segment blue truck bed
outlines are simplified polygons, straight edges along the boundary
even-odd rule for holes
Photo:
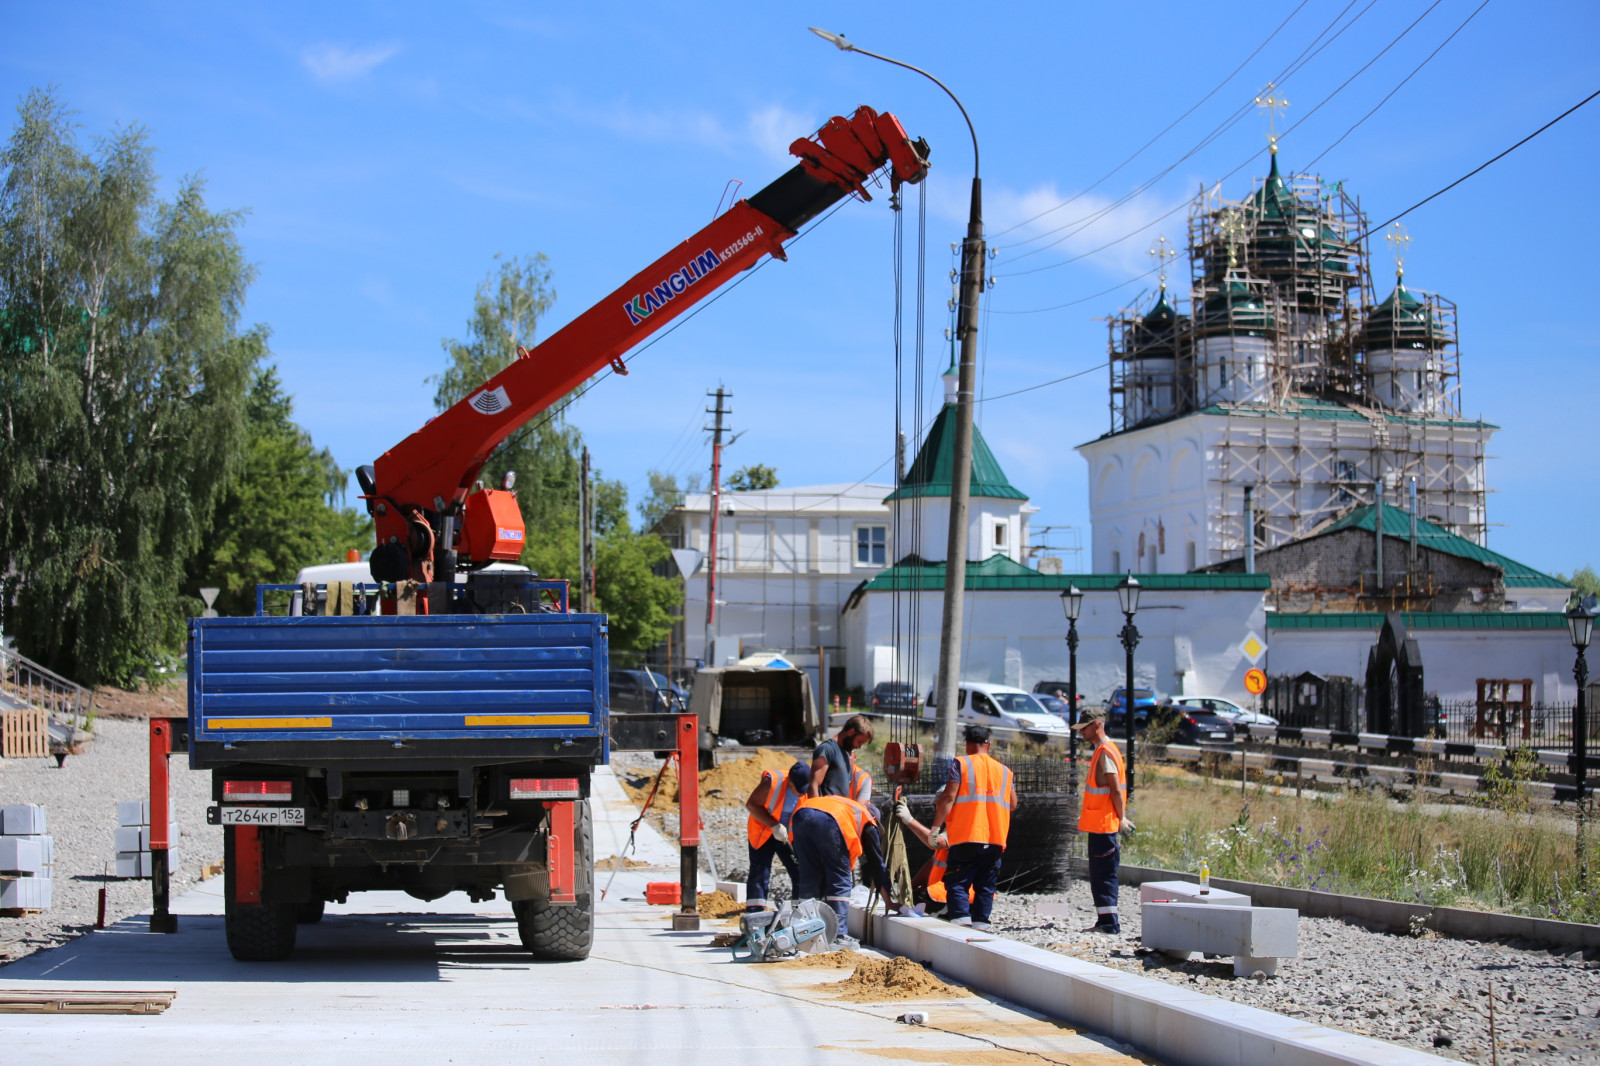
[[[532,757],[576,757],[597,763],[608,758],[606,616],[571,614],[509,614],[503,615],[255,617],[192,619],[189,636],[189,713],[191,764],[197,767],[244,761],[314,761],[318,758],[355,759],[495,756],[504,760]]]

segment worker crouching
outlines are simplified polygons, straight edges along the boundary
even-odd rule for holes
[[[810,768],[804,763],[797,760],[786,774],[771,770],[764,771],[760,782],[747,800],[748,821],[749,867],[746,884],[747,910],[762,910],[768,907],[772,862],[775,856],[781,861],[793,885],[798,884],[798,873],[790,836],[793,815],[798,804],[805,795],[810,781]]]
[[[799,871],[795,894],[797,899],[821,899],[830,905],[838,917],[839,938],[850,944],[844,933],[847,928],[849,899],[853,885],[852,873],[856,862],[864,857],[863,869],[864,880],[878,891],[888,908],[894,907],[882,847],[876,809],[843,796],[807,797],[794,812],[792,824],[795,856]]]
[[[1000,866],[1009,833],[1010,816],[1017,804],[1012,771],[990,756],[990,730],[982,725],[968,725],[964,734],[967,755],[952,761],[946,785],[937,798],[931,844],[935,849],[948,848],[948,867],[943,878],[948,898],[945,916],[954,923],[988,932]]]

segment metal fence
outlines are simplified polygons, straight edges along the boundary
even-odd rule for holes
[[[1436,734],[1450,741],[1466,743],[1487,743],[1510,747],[1567,748],[1573,741],[1574,703],[1532,704],[1515,707],[1466,701],[1442,701],[1431,697],[1429,704],[1434,716]],[[1591,744],[1600,739],[1600,725],[1591,706],[1587,717],[1587,734]]]

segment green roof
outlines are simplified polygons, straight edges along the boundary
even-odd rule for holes
[[[1408,628],[1421,629],[1524,630],[1566,629],[1567,625],[1564,614],[1553,612],[1404,612],[1401,617]],[[1267,612],[1268,629],[1327,630],[1361,629],[1375,632],[1382,627],[1385,615],[1378,613],[1297,613]]]
[[[1060,592],[1075,584],[1082,592],[1113,592],[1125,575],[1117,574],[1046,575],[1031,569],[1002,555],[994,555],[984,560],[966,563],[966,589],[982,591],[1034,590]],[[1270,588],[1270,576],[1264,573],[1134,574],[1145,591],[1201,590],[1212,591],[1263,591]],[[945,562],[930,562],[913,555],[901,560],[864,584],[863,591],[942,591],[945,586]]]
[[[1504,584],[1509,588],[1560,588],[1571,587],[1569,583],[1490,550],[1419,517],[1417,523],[1419,545],[1432,550],[1498,567],[1504,571]],[[1365,505],[1352,510],[1321,531],[1319,535],[1351,529],[1374,531],[1374,506]],[[1409,540],[1411,517],[1409,512],[1385,503],[1383,511],[1383,532],[1385,536]]]
[[[898,488],[885,498],[885,502],[908,498],[950,496],[954,469],[955,405],[947,402],[933,422],[911,468]],[[1027,496],[1011,484],[977,427],[973,426],[970,496],[1027,500]]]
[[[1236,418],[1304,418],[1312,420],[1368,423],[1370,418],[1345,403],[1306,396],[1288,396],[1268,408],[1259,404],[1237,403],[1217,403],[1176,417],[1181,418],[1196,415],[1225,415]],[[1372,415],[1392,424],[1450,426],[1462,428],[1500,429],[1497,424],[1465,418],[1406,414],[1373,410]],[[1093,440],[1098,441],[1148,429],[1152,423],[1143,423],[1137,426],[1108,432]]]

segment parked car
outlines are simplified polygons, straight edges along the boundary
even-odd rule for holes
[[[687,711],[689,704],[687,691],[660,674],[648,669],[614,670],[609,672],[610,708],[613,713],[666,713]]]
[[[1201,695],[1179,697],[1174,700],[1175,705],[1190,708],[1194,708],[1218,714],[1237,725],[1251,725],[1274,726],[1279,724],[1275,718],[1249,709],[1233,701],[1221,697]]]
[[[875,687],[870,698],[870,705],[874,711],[897,713],[916,713],[920,703],[910,682],[887,681],[878,683]]]
[[[1158,700],[1154,691],[1149,688],[1134,688],[1134,722],[1136,728],[1141,727],[1148,722],[1150,712],[1157,704]],[[1108,725],[1115,726],[1122,721],[1124,713],[1124,689],[1120,687],[1113,690],[1105,705],[1108,717]]]
[[[1032,695],[1046,710],[1060,718],[1070,725],[1072,721],[1069,703],[1064,699],[1053,695],[1036,692]]]
[[[1066,740],[1069,730],[1067,724],[1057,716],[1045,709],[1036,697],[1019,688],[980,682],[962,682],[958,691],[958,719],[963,722],[987,725],[998,730],[1016,732],[1033,741],[1047,742],[1053,739]],[[935,717],[937,705],[934,692],[930,691],[922,716],[928,719]]]
[[[1186,700],[1160,704],[1152,713],[1159,722],[1175,717],[1177,726],[1176,739],[1180,742],[1205,746],[1235,743],[1236,729],[1233,721],[1216,711],[1190,705]]]

